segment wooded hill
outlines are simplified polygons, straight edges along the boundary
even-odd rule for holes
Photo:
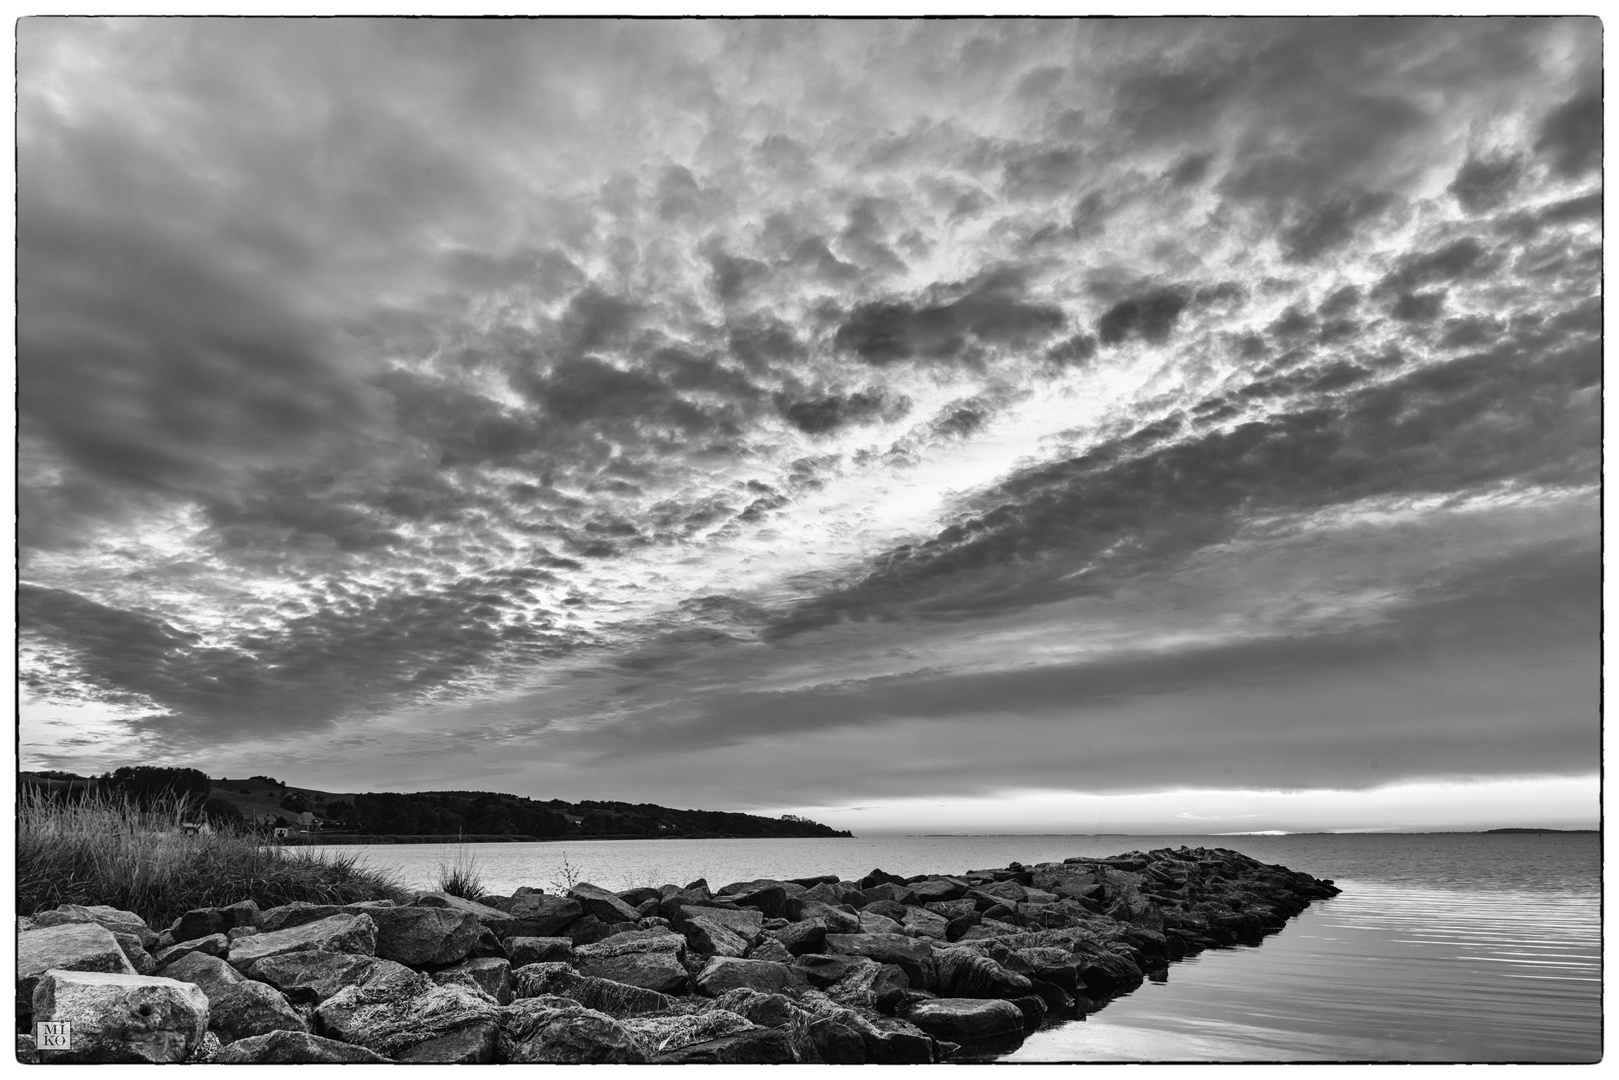
[[[147,767],[125,768],[90,779],[67,773],[20,773],[18,783],[68,794],[106,787],[143,794],[172,773],[186,793],[207,807],[206,816],[222,821],[256,825],[295,824],[306,810],[320,820],[322,838],[409,836],[499,836],[507,839],[785,837],[849,837],[849,833],[792,815],[776,818],[732,812],[676,809],[652,804],[594,800],[537,800],[510,794],[480,791],[392,792],[331,792],[289,785],[265,774],[245,779],[209,778],[195,770],[163,770]]]

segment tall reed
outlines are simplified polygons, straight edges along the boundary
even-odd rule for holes
[[[463,838],[459,838],[453,855],[448,859],[441,859],[438,864],[437,879],[439,890],[447,894],[471,901],[480,901],[485,894],[480,867],[471,847]]]
[[[404,900],[408,895],[394,876],[362,864],[357,855],[322,856],[299,849],[278,847],[253,834],[225,829],[206,835],[186,835],[180,828],[185,803],[167,798],[146,809],[121,795],[96,794],[79,802],[58,802],[36,788],[23,788],[18,801],[16,880],[18,913],[25,915],[66,903],[103,904],[135,912],[157,930],[167,926],[187,910],[254,899],[262,908],[293,902],[346,903],[374,899]]]

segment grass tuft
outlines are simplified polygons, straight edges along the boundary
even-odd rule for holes
[[[452,858],[438,863],[437,882],[441,892],[474,902],[481,900],[486,893],[477,859],[466,842],[462,840],[458,844]]]
[[[256,835],[223,829],[208,836],[181,833],[182,803],[172,799],[145,810],[123,796],[95,796],[76,803],[57,802],[36,789],[24,789],[18,799],[16,879],[18,913],[30,914],[65,904],[108,905],[137,913],[154,929],[163,929],[188,910],[254,899],[262,909],[297,901],[338,904],[377,899],[407,900],[410,896],[393,875],[364,865],[358,855],[325,855],[269,844]]]

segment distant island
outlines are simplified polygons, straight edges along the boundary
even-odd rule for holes
[[[1593,834],[1601,831],[1596,829],[1568,829],[1511,827],[1482,830],[1485,834]]]
[[[415,792],[332,792],[290,785],[264,774],[245,779],[211,778],[196,769],[126,766],[94,778],[60,771],[18,773],[19,785],[71,800],[95,793],[123,794],[141,801],[172,794],[192,805],[196,819],[212,826],[286,831],[285,840],[308,843],[394,843],[463,841],[476,842],[676,838],[682,839],[811,837],[848,838],[853,834],[793,814],[775,818],[735,812],[670,808],[654,804],[604,800],[537,800],[505,793],[469,790]]]

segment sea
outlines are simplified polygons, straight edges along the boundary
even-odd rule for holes
[[[1081,1020],[1055,1019],[998,1060],[1009,1062],[1224,1062],[1591,1063],[1602,1058],[1601,841],[1596,833],[1378,833],[1217,836],[1042,835],[611,841],[458,845],[438,844],[314,848],[357,857],[414,888],[434,888],[440,867],[471,858],[488,892],[508,893],[524,885],[556,891],[583,880],[616,890],[706,879],[713,888],[736,881],[833,873],[852,880],[878,868],[894,874],[949,873],[1167,847],[1222,847],[1335,882],[1343,894],[1313,905],[1259,945],[1210,950],[1153,973],[1146,984]]]

